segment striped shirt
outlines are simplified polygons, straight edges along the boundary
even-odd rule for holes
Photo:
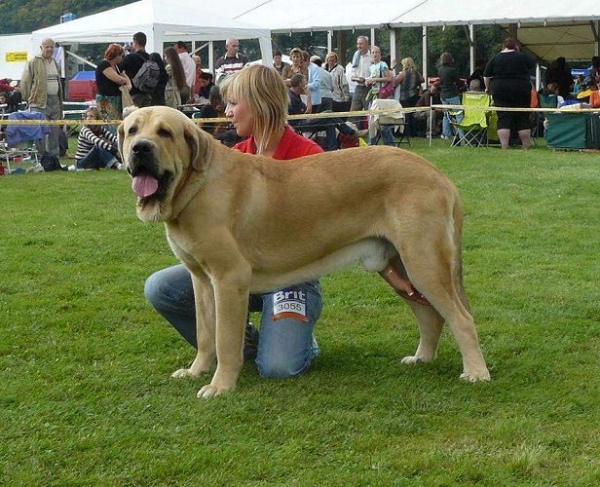
[[[101,128],[98,134],[94,133],[88,126],[83,126],[80,130],[75,158],[78,161],[86,157],[95,145],[96,146],[109,151],[118,149],[118,141],[115,135],[102,127]]]

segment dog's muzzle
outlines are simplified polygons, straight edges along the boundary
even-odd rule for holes
[[[163,196],[165,183],[168,178],[166,174],[160,174],[155,145],[151,142],[147,140],[139,140],[134,142],[130,149],[129,159],[127,162],[127,169],[133,179],[132,184],[132,189],[140,199]]]

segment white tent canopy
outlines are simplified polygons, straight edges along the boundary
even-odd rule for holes
[[[596,0],[580,0],[566,4],[544,0],[462,0],[458,1],[438,0],[322,0],[303,0],[301,10],[296,9],[291,16],[289,9],[289,0],[228,0],[227,15],[234,19],[262,25],[274,32],[323,31],[374,28],[390,28],[456,25],[515,25],[517,38],[539,57],[548,60],[561,56],[571,59],[589,59],[599,52],[599,40],[600,2]]]
[[[37,30],[32,33],[32,52],[38,52],[42,39],[51,38],[58,42],[67,43],[96,43],[131,42],[132,36],[136,31],[144,32],[147,37],[147,52],[162,51],[163,43],[172,43],[178,41],[205,41],[224,40],[230,37],[241,39],[258,38],[260,43],[263,61],[270,64],[272,60],[272,50],[269,30],[238,20],[212,14],[217,8],[214,4],[210,7],[196,0],[178,0],[174,2],[167,0],[141,0],[134,3],[72,21]]]

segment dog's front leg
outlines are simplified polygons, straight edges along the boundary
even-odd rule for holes
[[[192,272],[192,280],[195,300],[196,316],[197,355],[190,367],[178,370],[172,375],[174,378],[195,377],[209,372],[213,366],[216,358],[215,335],[215,298],[212,285],[208,276],[200,271]]]
[[[250,275],[250,268],[245,271],[239,270],[231,271],[221,279],[214,278],[214,286],[216,310],[216,342],[217,368],[210,384],[203,386],[198,393],[198,397],[207,398],[224,393],[235,388],[237,380],[243,364],[244,331],[248,310],[248,306]]]

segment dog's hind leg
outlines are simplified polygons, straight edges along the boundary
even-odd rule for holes
[[[395,256],[390,261],[388,265],[380,274],[399,296],[405,299],[409,304],[417,319],[420,331],[420,339],[418,347],[414,355],[403,357],[402,363],[430,362],[435,359],[436,354],[440,337],[444,323],[443,317],[429,304],[425,305],[426,300],[419,302],[414,300],[410,297],[416,293],[410,281],[407,276],[405,268],[399,256]]]
[[[454,240],[451,232],[447,232],[448,225],[431,223],[426,230],[413,231],[407,239],[406,231],[401,241],[397,240],[399,252],[408,278],[423,294],[441,317],[437,317],[432,313],[425,311],[426,307],[411,303],[411,307],[417,316],[422,337],[415,356],[407,362],[433,360],[444,320],[449,324],[462,355],[463,363],[463,371],[461,378],[472,381],[489,380],[490,376],[481,351],[474,321],[469,309],[462,285],[460,248],[459,239]]]
[[[420,362],[427,363],[435,359],[444,323],[443,317],[431,306],[424,306],[414,302],[408,302],[417,319],[420,333],[419,342],[417,349],[414,355],[404,357],[401,362],[405,364],[412,364]]]

